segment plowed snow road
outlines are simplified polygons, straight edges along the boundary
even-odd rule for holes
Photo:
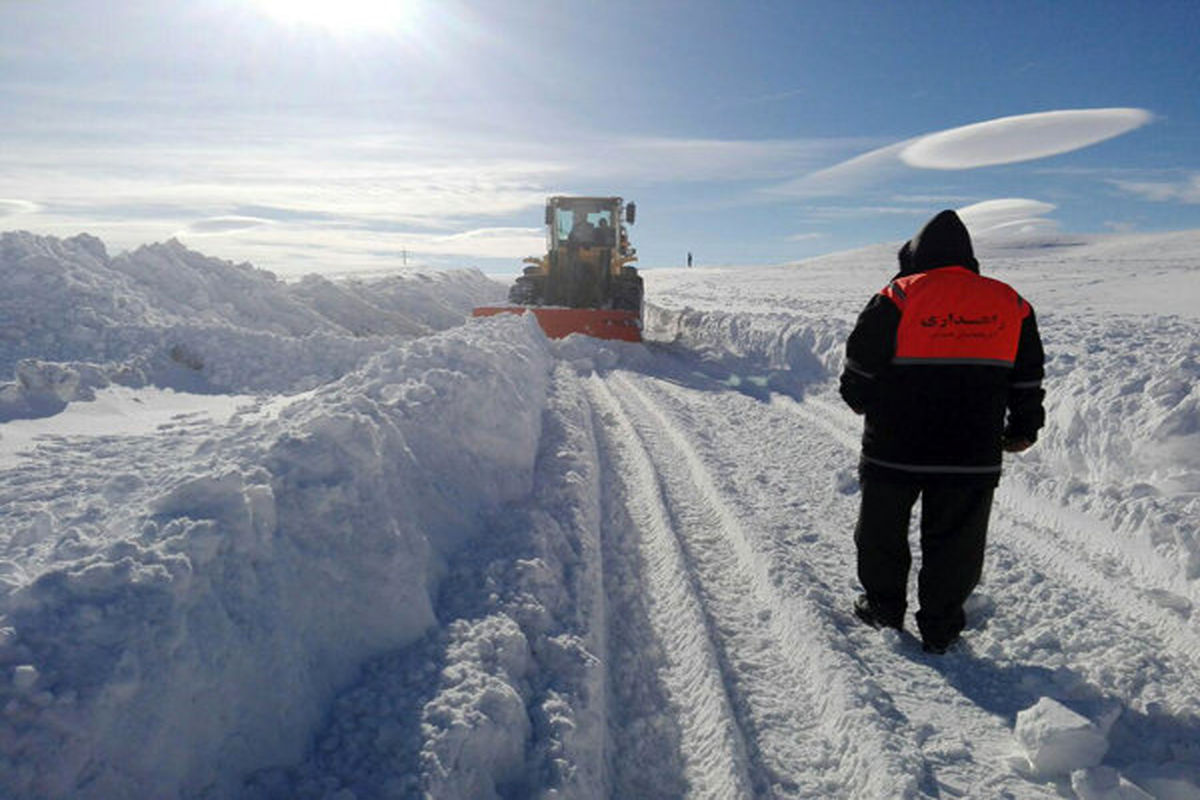
[[[926,655],[912,634],[869,630],[849,613],[856,587],[853,530],[859,498],[855,466],[861,421],[843,407],[827,380],[779,394],[750,379],[736,380],[676,348],[650,345],[643,354],[604,369],[562,363],[554,370],[533,493],[528,501],[503,511],[485,548],[463,554],[445,582],[439,607],[448,634],[367,666],[363,683],[343,695],[311,761],[298,769],[300,796],[317,798],[330,780],[369,795],[377,787],[409,786],[399,796],[473,796],[496,784],[503,796],[561,795],[592,798],[1059,797],[1067,781],[1033,777],[1014,737],[1015,716],[1045,696],[1067,701],[1101,724],[1124,767],[1179,758],[1177,743],[1199,741],[1200,637],[1166,569],[1101,522],[1038,497],[1020,461],[1011,462],[993,514],[984,581],[968,604],[969,626],[962,644],[944,657]],[[461,719],[474,701],[455,686],[495,685],[505,703]],[[506,666],[498,654],[526,647],[512,620],[532,637],[531,663]],[[475,752],[501,752],[500,740],[509,741],[487,775],[462,769]],[[410,721],[403,745],[390,734],[398,715]],[[430,661],[454,666],[439,678]]]
[[[688,369],[662,352],[654,369],[640,372],[617,370],[584,379],[599,436],[606,564],[618,563],[639,582],[609,585],[610,626],[636,626],[632,645],[658,654],[656,706],[612,714],[614,796],[674,796],[682,786],[697,797],[916,796],[1057,796],[1024,776],[1012,732],[1015,714],[1047,693],[1071,692],[1094,703],[1100,715],[1130,703],[1149,708],[1160,698],[1190,705],[1184,686],[1199,686],[1196,630],[1161,600],[1169,590],[1145,586],[1135,560],[1111,549],[1114,539],[1075,529],[1070,521],[1040,513],[1040,501],[1016,487],[1001,492],[994,516],[985,582],[970,602],[970,628],[963,648],[944,657],[925,656],[912,636],[865,629],[848,612],[855,588],[852,530],[857,509],[857,419],[831,397],[749,396]],[[618,668],[609,677],[616,697],[630,702],[637,697]],[[1128,736],[1155,720],[1127,709],[1122,719]],[[1067,666],[1054,652],[1095,651],[1095,660]],[[1028,618],[1047,621],[1034,631],[1018,628]],[[638,755],[655,753],[653,768]],[[664,762],[664,739],[673,745]]]

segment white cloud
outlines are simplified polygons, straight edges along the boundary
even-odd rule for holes
[[[804,196],[817,196],[847,194],[862,187],[879,181],[903,169],[898,155],[911,140],[901,142],[871,151],[828,168],[823,169],[778,187],[775,191]]]
[[[824,159],[847,143],[830,140],[733,140],[603,135],[601,131],[535,140],[467,129],[448,135],[422,123],[391,129],[354,124],[349,131],[321,121],[284,130],[268,128],[249,138],[226,135],[232,122],[210,129],[155,131],[163,137],[126,141],[124,130],[93,140],[70,128],[47,140],[28,136],[0,154],[0,197],[38,196],[43,203],[39,230],[56,233],[93,232],[118,249],[176,236],[223,257],[254,258],[259,265],[287,274],[320,262],[343,270],[391,262],[404,250],[415,259],[503,259],[518,267],[522,257],[544,253],[544,235],[539,229],[498,227],[539,223],[546,196],[562,193],[629,192],[656,182],[778,180]],[[14,202],[0,206],[0,216],[28,208]]]
[[[778,179],[829,156],[833,150],[846,147],[843,141],[815,139],[732,140],[653,137],[586,140],[562,152],[561,158],[574,174],[616,181],[690,181],[766,179]]]
[[[889,216],[917,217],[928,216],[931,205],[945,205],[943,200],[918,204],[884,205],[836,205],[828,204],[805,206],[798,210],[805,221],[840,221]]]
[[[545,251],[545,232],[539,228],[479,228],[449,235],[341,227],[324,227],[317,230],[302,222],[276,222],[270,224],[207,237],[201,247],[206,254],[238,261],[248,261],[282,275],[291,276],[314,272],[352,272],[393,269],[403,266],[427,266],[452,265],[457,267],[484,264],[510,272],[519,272],[524,257],[542,255]],[[181,236],[186,245],[190,239]]]
[[[1150,112],[1135,107],[1052,111],[1000,118],[912,138],[868,152],[846,161],[810,174],[782,186],[776,191],[805,196],[840,195],[879,182],[910,168],[949,170],[966,169],[1031,160],[1076,150],[1125,133],[1153,121]]]
[[[1057,221],[1044,217],[1057,207],[1053,204],[1026,198],[1000,198],[981,202],[957,209],[958,214],[975,240],[1001,244],[1019,242],[1027,244],[1052,241],[1061,229]]]
[[[483,258],[505,258],[520,259],[525,257],[543,255],[546,247],[546,234],[539,228],[498,227],[478,229],[452,235],[423,238],[414,241],[413,247],[425,253],[440,255],[465,256]]]
[[[987,241],[992,242],[1021,240],[1025,244],[1043,244],[1054,240],[1061,229],[1059,225],[1055,220],[1040,218],[1025,218],[996,225],[973,236],[976,241]]]
[[[224,143],[205,136],[182,146],[155,143],[98,145],[74,140],[20,143],[0,154],[0,191],[11,196],[29,196],[35,189],[47,209],[93,209],[102,218],[110,207],[124,211],[139,206],[176,206],[180,213],[172,222],[172,231],[203,215],[224,216],[243,206],[270,206],[300,212],[405,221],[427,227],[457,227],[461,218],[495,218],[539,207],[545,201],[545,184],[561,170],[551,161],[511,153],[511,147],[498,147],[500,153],[486,151],[484,144],[443,138],[417,142],[406,137],[339,136],[319,131],[313,138],[263,137],[263,141]]]
[[[914,140],[900,151],[899,156],[904,163],[919,168],[949,170],[966,169],[1032,160],[1073,151],[1120,135],[1149,123],[1154,117],[1145,110],[1133,108],[1105,108],[1053,111],[1005,117],[930,134]]]
[[[974,233],[982,233],[988,230],[1025,222],[1044,216],[1057,208],[1054,204],[1023,198],[1004,198],[985,201],[957,209],[957,213],[967,227]]]
[[[244,216],[221,216],[197,221],[187,226],[180,234],[205,235],[224,234],[270,224],[270,220]]]
[[[0,217],[15,216],[30,213],[35,213],[41,209],[37,204],[29,201],[17,199],[6,199],[0,198]]]
[[[786,240],[792,242],[798,242],[818,240],[826,238],[829,234],[812,232],[814,233],[793,234],[785,238]]]
[[[936,194],[896,194],[889,199],[893,202],[911,205],[916,204],[923,206],[937,206],[944,207],[958,203],[968,203],[972,201],[973,197],[962,195]]]
[[[1181,202],[1191,204],[1200,203],[1200,172],[1180,181],[1139,181],[1114,179],[1109,182],[1127,193],[1136,195],[1148,200],[1158,202]]]

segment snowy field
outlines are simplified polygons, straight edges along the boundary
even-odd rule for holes
[[[843,343],[861,306],[892,276],[897,242],[776,268],[646,270],[649,342],[548,341],[529,318],[466,319],[471,306],[501,301],[507,288],[474,270],[293,282],[166,243],[111,257],[97,239],[4,234],[0,246],[0,526],[0,796],[16,798],[709,798],[956,797],[1200,798],[1200,231],[1157,236],[1012,238],[977,242],[983,273],[1011,282],[1036,307],[1047,351],[1048,424],[1034,449],[1009,459],[992,521],[984,582],[970,601],[964,643],[944,656],[925,655],[912,634],[870,630],[852,618],[859,420],[836,397]]]

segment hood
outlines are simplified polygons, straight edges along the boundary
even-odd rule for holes
[[[978,273],[979,265],[974,256],[970,235],[958,215],[952,210],[944,210],[931,219],[912,240],[906,242],[898,255],[901,276],[946,266],[961,266]]]

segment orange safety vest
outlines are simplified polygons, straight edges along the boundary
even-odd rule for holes
[[[1022,322],[1030,313],[1030,307],[1007,283],[981,276],[962,266],[950,266],[905,276],[895,280],[881,291],[901,312],[892,364],[973,364],[1012,367],[1016,358]]]

